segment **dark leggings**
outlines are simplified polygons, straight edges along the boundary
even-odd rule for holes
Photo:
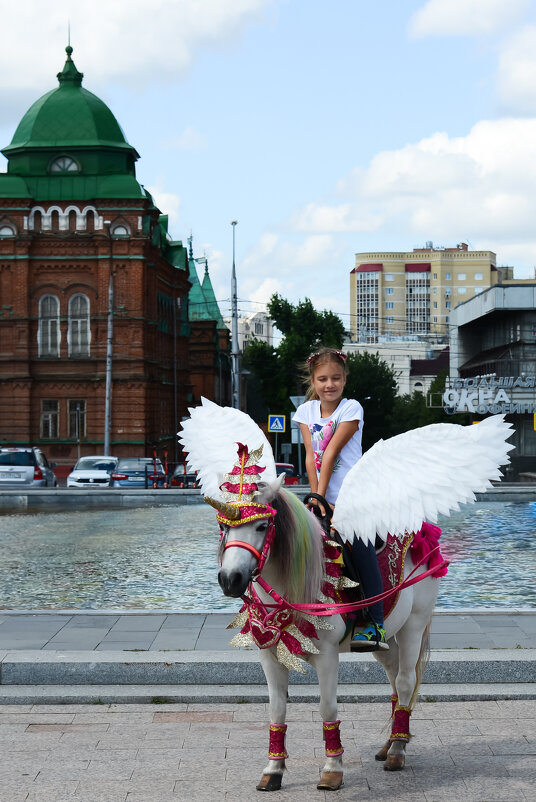
[[[373,543],[366,544],[360,539],[355,536],[352,546],[352,559],[355,569],[359,576],[363,592],[365,598],[368,598],[379,595],[383,592],[383,584],[378,564],[375,548]],[[367,607],[368,615],[378,625],[383,626],[384,619],[383,614],[383,602],[379,601]]]

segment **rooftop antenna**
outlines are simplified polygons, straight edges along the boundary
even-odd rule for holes
[[[70,39],[70,20],[68,20],[68,46],[70,47],[71,44]]]

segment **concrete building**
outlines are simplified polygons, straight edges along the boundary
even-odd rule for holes
[[[57,463],[73,464],[79,449],[82,454],[102,453],[106,438],[105,408],[109,401],[109,427],[110,453],[122,456],[152,454],[152,449],[167,450],[172,461],[178,425],[193,395],[189,376],[188,253],[180,241],[172,241],[167,232],[167,221],[136,177],[135,163],[139,155],[127,141],[111,110],[97,97],[85,89],[68,47],[66,64],[58,76],[59,86],[38,99],[24,115],[9,145],[2,150],[8,161],[7,172],[0,174],[0,443],[41,446]]]
[[[427,393],[433,380],[441,370],[448,370],[448,346],[417,339],[411,340],[407,338],[389,339],[379,337],[377,343],[364,343],[344,342],[343,349],[347,354],[362,353],[378,354],[380,358],[388,364],[396,376],[398,395],[410,395],[414,392]]]
[[[513,277],[513,267],[496,267],[496,255],[491,251],[471,251],[464,242],[453,248],[435,248],[430,241],[425,247],[408,252],[382,252],[356,253],[355,266],[350,274],[350,291],[351,337],[354,342],[377,342],[380,336],[394,337],[413,335],[447,342],[451,311],[459,304],[487,288]]]
[[[456,308],[451,315],[450,380],[441,403],[447,410],[472,413],[477,420],[486,415],[502,413],[513,423],[515,430],[511,440],[517,449],[512,454],[512,467],[509,473],[513,476],[536,470],[536,284],[521,282],[515,285],[494,286]]]
[[[238,317],[238,342],[240,351],[244,351],[250,341],[254,339],[265,342],[271,346],[273,342],[273,323],[266,313],[259,311],[246,316]],[[224,318],[225,325],[231,330],[231,318]]]

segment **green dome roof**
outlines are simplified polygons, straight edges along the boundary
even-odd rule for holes
[[[81,86],[83,74],[79,72],[71,58],[72,49],[69,45],[66,49],[67,57],[63,71],[58,73],[59,87],[45,94],[32,105],[20,122],[9,146],[5,147],[2,152],[7,156],[21,149],[63,148],[62,149],[106,147],[131,151],[135,158],[139,157],[134,148],[127,142],[119,124],[106,104],[95,95]]]

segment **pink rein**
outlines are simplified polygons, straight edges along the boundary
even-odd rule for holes
[[[435,561],[430,569],[414,577],[415,572],[425,563],[429,563],[431,555],[439,551],[439,545],[431,549],[414,567],[406,579],[399,584],[377,596],[366,598],[358,602],[342,603],[328,603],[292,604],[277,593],[260,575],[269,553],[275,534],[275,525],[271,523],[267,532],[262,553],[253,546],[245,541],[235,540],[225,543],[224,549],[235,547],[244,548],[254,555],[258,561],[256,573],[252,580],[258,582],[259,586],[274,599],[275,604],[269,604],[264,607],[284,607],[300,612],[306,612],[313,615],[322,616],[340,615],[365,608],[373,604],[384,600],[394,595],[431,575],[437,575],[438,570],[445,568],[450,564],[444,559],[440,562]],[[242,596],[243,600],[247,603],[251,600],[246,596]]]

